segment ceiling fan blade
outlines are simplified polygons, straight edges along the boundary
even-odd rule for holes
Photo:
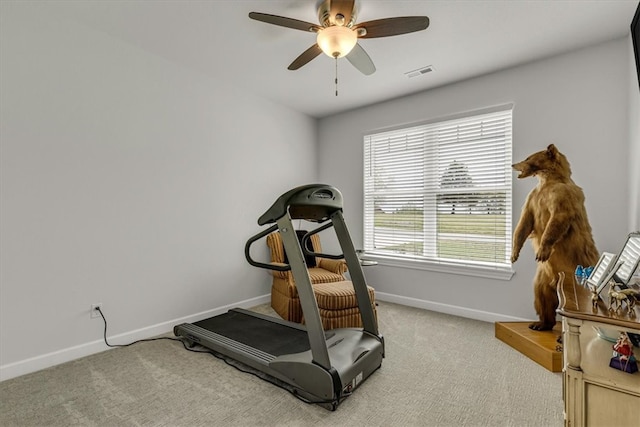
[[[410,17],[397,17],[375,20],[357,24],[353,28],[357,30],[359,38],[374,38],[392,36],[404,34],[424,30],[429,26],[429,18],[425,16],[414,16]],[[362,31],[363,32],[361,29],[367,30],[361,35]]]
[[[296,70],[302,67],[322,53],[322,51],[318,44],[315,44],[309,48],[296,58],[288,67],[289,70]]]
[[[280,16],[256,12],[250,12],[248,16],[252,19],[263,22],[288,28],[296,29],[309,32],[317,32],[321,27],[316,24],[311,23],[291,18],[284,17]]]
[[[333,19],[336,25],[344,26],[348,26],[351,24],[352,16],[354,10],[355,0],[330,0],[330,14]],[[343,20],[335,18],[340,15],[344,16]]]
[[[365,75],[369,75],[373,74],[376,70],[375,66],[369,56],[366,52],[360,45],[361,44],[356,44],[350,53],[346,55],[346,59],[357,69]]]

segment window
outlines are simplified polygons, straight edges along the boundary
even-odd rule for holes
[[[511,200],[512,106],[509,105],[464,116],[366,135],[364,139],[364,249],[366,254],[388,264],[440,270],[466,274],[503,278],[511,278]]]

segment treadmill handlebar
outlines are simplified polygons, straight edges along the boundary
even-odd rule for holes
[[[245,257],[249,263],[253,266],[266,269],[280,271],[287,271],[291,270],[291,266],[289,264],[283,265],[277,265],[260,262],[256,261],[251,257],[250,252],[250,248],[253,243],[258,240],[264,237],[273,232],[278,230],[278,226],[279,225],[275,224],[267,229],[262,231],[249,239],[245,246]]]
[[[274,223],[288,212],[292,219],[303,219],[314,222],[323,222],[330,218],[332,213],[338,210],[342,210],[342,196],[339,190],[334,187],[323,184],[310,184],[295,188],[285,193],[277,199],[273,205],[258,219],[258,225],[264,225]]]
[[[308,242],[311,236],[327,229],[333,227],[333,222],[330,222],[316,229],[306,233],[302,238],[300,244],[302,250],[304,255],[317,257],[321,258],[336,259],[345,259],[344,254],[328,254],[316,252],[307,248],[314,246],[312,245],[310,246]]]
[[[278,225],[276,223],[267,229],[260,232],[248,240],[245,246],[245,257],[249,263],[253,266],[266,269],[280,271],[287,271],[291,270],[291,265],[289,264],[280,265],[260,262],[253,259],[250,254],[250,248],[253,243],[269,234],[278,230]],[[331,254],[317,253],[307,249],[307,242],[311,235],[330,227],[334,224],[329,223],[315,230],[304,235],[302,239],[301,246],[303,253],[306,255],[314,256],[323,258],[338,259],[344,259],[344,254],[335,255]]]

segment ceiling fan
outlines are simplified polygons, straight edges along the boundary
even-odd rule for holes
[[[251,19],[271,24],[304,31],[317,33],[316,43],[296,58],[289,66],[288,70],[297,70],[315,58],[323,52],[329,56],[335,58],[345,57],[357,69],[367,76],[374,73],[376,69],[370,57],[358,42],[358,38],[375,38],[399,35],[424,30],[429,26],[429,18],[425,16],[396,17],[374,20],[356,24],[356,13],[355,0],[318,0],[317,6],[319,25],[291,18],[256,12],[248,13]]]

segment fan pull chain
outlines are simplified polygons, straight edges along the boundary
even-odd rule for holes
[[[335,84],[336,88],[335,92],[335,96],[338,96],[338,59],[336,55],[335,60]]]

